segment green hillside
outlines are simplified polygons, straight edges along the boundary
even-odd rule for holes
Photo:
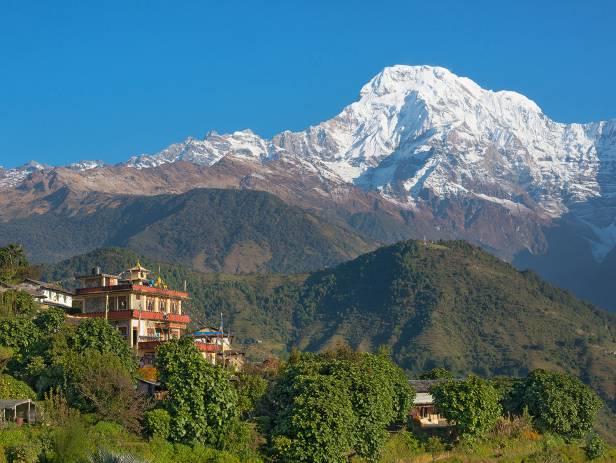
[[[483,376],[506,375],[522,376],[535,367],[571,372],[598,390],[613,410],[616,406],[616,316],[598,309],[544,282],[532,273],[520,271],[475,247],[459,241],[435,244],[407,241],[366,254],[330,269],[303,276],[199,274],[163,264],[160,271],[174,286],[186,279],[193,296],[191,311],[196,320],[216,320],[221,310],[252,358],[287,352],[292,346],[317,351],[344,342],[357,349],[372,350],[383,344],[390,345],[395,361],[409,372],[416,373],[440,366],[459,374],[474,372]],[[110,250],[76,258],[45,270],[47,276],[58,280],[101,262],[110,271],[117,271],[135,260],[136,256],[121,250]]]
[[[299,208],[287,204],[275,196],[266,192],[246,190],[195,189],[179,195],[141,196],[110,196],[94,194],[77,208],[71,205],[71,193],[56,194],[54,210],[0,223],[0,246],[16,241],[26,248],[32,260],[40,262],[53,262],[103,247],[116,246],[127,247],[154,259],[177,262],[200,271],[220,271],[228,273],[308,271],[327,267],[352,258],[375,247],[373,243],[362,239],[347,226],[335,224]]]

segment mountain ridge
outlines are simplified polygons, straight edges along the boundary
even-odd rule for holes
[[[190,138],[152,155],[138,155],[119,165],[109,166],[94,162],[53,169],[30,167],[17,172],[0,171],[0,220],[9,220],[37,209],[41,199],[65,185],[84,191],[122,192],[135,195],[178,194],[197,187],[267,190],[285,201],[352,227],[365,238],[386,243],[406,238],[466,239],[521,267],[559,268],[558,277],[548,276],[552,282],[570,287],[573,280],[579,295],[593,299],[595,294],[608,292],[604,284],[598,288],[596,281],[616,278],[613,267],[602,263],[616,247],[616,120],[580,124],[564,124],[550,120],[535,103],[517,92],[485,90],[466,77],[460,77],[441,67],[396,65],[383,70],[362,87],[358,99],[332,118],[298,132],[285,131],[267,140],[247,130],[224,134],[211,132],[202,140]],[[551,257],[559,243],[551,241],[556,234],[575,236],[579,258],[589,261],[587,275],[605,270],[610,273],[599,280],[586,278],[580,290],[575,282],[579,262],[558,262]],[[601,299],[600,303],[616,310],[616,296]]]

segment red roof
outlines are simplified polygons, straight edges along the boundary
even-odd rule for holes
[[[219,352],[222,350],[220,345],[213,344],[209,344],[197,342],[195,342],[195,344],[200,351],[205,352]]]
[[[144,294],[148,294],[171,297],[183,299],[188,299],[189,295],[187,292],[165,289],[142,285],[124,284],[120,284],[116,285],[86,288],[79,288],[76,290],[76,294],[93,294],[103,292],[109,292],[130,291]]]

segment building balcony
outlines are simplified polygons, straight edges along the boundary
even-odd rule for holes
[[[111,310],[107,312],[107,318],[110,320],[126,320],[135,319],[150,320],[171,323],[176,323],[182,325],[188,324],[191,318],[187,315],[174,314],[172,313],[153,312],[142,310],[127,310],[111,311]],[[78,317],[91,318],[105,318],[105,311],[100,311],[98,312],[89,312],[74,314]]]

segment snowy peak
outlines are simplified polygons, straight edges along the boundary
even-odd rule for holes
[[[211,131],[201,140],[191,137],[187,138],[184,142],[174,144],[160,152],[153,155],[145,154],[131,157],[124,165],[136,168],[146,168],[159,166],[168,163],[179,161],[191,162],[196,164],[210,166],[226,155],[236,155],[251,158],[257,161],[265,161],[270,158],[271,150],[267,141],[256,135],[251,130],[247,129],[229,134],[219,135],[216,131]]]
[[[616,159],[615,138],[611,124],[560,124],[549,119],[534,102],[517,92],[485,90],[468,78],[458,76],[443,67],[395,65],[384,69],[361,88],[358,100],[346,107],[334,118],[300,132],[285,131],[268,141],[248,130],[224,134],[209,132],[203,140],[189,138],[155,154],[132,157],[125,165],[137,168],[153,167],[180,160],[210,166],[226,156],[237,156],[259,163],[280,159],[294,160],[334,181],[352,183],[366,189],[379,191],[387,198],[413,206],[426,194],[440,198],[461,197],[478,198],[500,204],[512,210],[533,210],[547,217],[558,217],[575,204],[616,190],[616,181],[607,186],[602,164]]]

